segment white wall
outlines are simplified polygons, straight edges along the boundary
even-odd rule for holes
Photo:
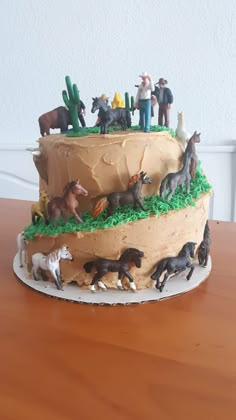
[[[116,89],[122,94],[126,91],[135,96],[136,90],[133,85],[139,82],[138,74],[145,70],[151,74],[156,82],[159,77],[166,77],[174,95],[174,102],[171,114],[171,126],[175,128],[177,123],[177,111],[184,111],[188,130],[192,133],[195,129],[202,132],[202,147],[215,145],[228,147],[234,157],[236,125],[236,85],[235,81],[236,67],[236,2],[232,0],[197,0],[87,0],[83,2],[76,0],[1,0],[0,51],[1,56],[0,77],[1,116],[0,147],[4,154],[4,165],[0,164],[0,179],[8,184],[21,177],[18,185],[24,190],[25,180],[35,180],[35,169],[29,157],[24,157],[21,151],[16,166],[10,160],[14,148],[34,145],[39,135],[38,116],[55,107],[63,104],[61,92],[65,87],[64,77],[68,74],[79,87],[81,97],[87,106],[87,125],[94,125],[96,117],[90,113],[91,97],[104,92],[112,98]],[[231,171],[221,175],[221,165],[210,157],[213,153],[203,155],[208,159],[205,163],[211,173],[218,176],[211,180],[217,195],[218,183],[227,181],[227,199],[214,197],[219,206],[223,202],[232,203],[235,199],[235,185],[232,181],[235,174]],[[227,220],[232,219],[232,209],[223,207],[219,212]],[[0,190],[1,197],[9,194],[9,189]],[[227,152],[223,157],[232,161]],[[133,123],[139,118],[137,114]]]

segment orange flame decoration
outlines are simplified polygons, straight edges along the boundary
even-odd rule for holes
[[[128,187],[129,188],[135,184],[136,183],[137,183],[140,178],[140,174],[135,174],[137,175],[132,176],[129,182]]]
[[[108,205],[108,201],[106,197],[105,197],[103,198],[102,198],[98,201],[91,214],[94,218],[98,216]]]

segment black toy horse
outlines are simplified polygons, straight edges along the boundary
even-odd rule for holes
[[[93,100],[91,112],[93,113],[99,110],[99,116],[101,120],[100,125],[100,133],[103,134],[107,134],[108,132],[108,127],[113,124],[117,122],[121,126],[122,130],[126,130],[126,129],[131,127],[131,119],[130,112],[126,108],[122,108],[118,107],[114,109],[111,109],[111,107],[107,105],[107,103],[100,98],[95,97],[97,98],[92,98]]]
[[[87,273],[90,273],[93,267],[95,266],[96,272],[89,287],[92,292],[96,291],[95,287],[95,283],[98,283],[98,285],[101,289],[106,290],[106,286],[102,281],[103,276],[109,272],[118,272],[117,288],[123,289],[122,282],[121,283],[122,276],[126,276],[130,283],[130,288],[134,291],[136,290],[136,286],[133,278],[129,271],[130,266],[133,262],[137,268],[141,268],[141,259],[144,255],[144,253],[135,248],[129,248],[125,251],[124,251],[119,260],[113,260],[105,259],[101,258],[95,261],[90,261],[84,264],[84,268]]]
[[[210,231],[208,223],[208,220],[205,225],[203,240],[200,245],[199,248],[198,253],[198,257],[199,265],[203,267],[206,267],[208,262],[208,257],[209,257],[211,241],[210,238]]]
[[[138,205],[142,210],[146,210],[144,206],[142,201],[141,190],[143,184],[152,184],[152,179],[148,177],[146,173],[142,171],[142,172],[132,177],[129,183],[127,191],[117,192],[112,193],[105,197],[100,199],[97,203],[95,207],[92,212],[92,216],[97,217],[107,207],[107,217],[111,216],[114,211],[118,206],[130,205],[132,204],[135,209]]]
[[[187,242],[176,257],[168,257],[160,261],[157,266],[156,270],[151,276],[152,280],[156,280],[156,288],[162,292],[166,282],[171,274],[178,274],[183,271],[187,268],[191,268],[186,278],[190,280],[191,277],[194,270],[194,266],[191,261],[189,257],[194,258],[194,255],[196,243],[191,242]],[[166,272],[163,280],[160,285],[160,277],[165,270]]]

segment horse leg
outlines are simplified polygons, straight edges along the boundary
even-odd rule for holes
[[[76,219],[79,223],[82,223],[83,222],[82,218],[81,218],[79,213],[78,208],[76,208],[73,213]]]
[[[23,251],[22,248],[19,252],[20,267],[22,268],[23,266],[23,257],[22,259],[23,255]]]
[[[160,292],[162,292],[166,282],[167,282],[168,279],[170,275],[167,271],[166,273],[163,280],[158,288],[159,288]]]
[[[38,281],[37,274],[37,268],[33,265],[32,269],[33,279],[36,281]]]
[[[143,211],[147,211],[146,210],[141,199],[139,197],[135,197],[135,201],[140,207]]]
[[[130,283],[130,286],[131,290],[136,291],[136,286],[134,282],[134,280],[132,276],[129,272],[130,271],[124,271],[125,276],[127,277]]]
[[[190,280],[191,277],[195,268],[193,264],[189,267],[191,267],[189,272],[186,278],[188,280]]]
[[[57,269],[54,270],[52,270],[51,273],[53,277],[55,284],[58,290],[63,290],[61,281],[60,276],[60,271],[58,276],[58,272]]]
[[[171,190],[170,188],[170,191],[167,197],[168,202],[172,197],[173,193],[174,195],[175,189]]]
[[[118,289],[123,290],[124,289],[122,283],[121,278],[122,280],[122,274],[123,274],[120,270],[118,274],[117,287]]]
[[[99,287],[104,290],[106,290],[106,286],[105,285],[102,281],[102,277],[106,274],[106,271],[99,271],[97,272],[96,272],[89,287],[92,292],[96,292],[95,285],[96,281],[97,282]]]
[[[114,208],[111,204],[110,202],[107,209],[107,214],[106,218],[107,218],[113,214]]]

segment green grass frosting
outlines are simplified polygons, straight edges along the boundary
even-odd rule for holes
[[[176,189],[170,201],[160,198],[159,195],[154,195],[150,197],[146,196],[143,200],[146,212],[139,208],[135,209],[130,205],[122,207],[118,207],[112,215],[105,220],[106,209],[97,218],[93,218],[89,212],[82,213],[83,223],[79,224],[76,221],[74,217],[70,217],[66,224],[63,219],[59,220],[58,225],[55,229],[52,221],[50,221],[49,225],[45,225],[42,219],[35,225],[31,224],[24,229],[26,239],[33,240],[35,235],[44,235],[53,236],[64,233],[68,233],[82,231],[80,232],[88,231],[92,232],[98,229],[105,229],[121,225],[121,224],[135,221],[139,219],[144,219],[149,217],[153,214],[157,216],[167,213],[172,210],[176,210],[188,207],[189,206],[195,206],[195,200],[199,199],[203,193],[208,193],[212,188],[202,171],[200,162],[199,161],[196,176],[190,185],[190,193],[181,192],[179,187]]]

